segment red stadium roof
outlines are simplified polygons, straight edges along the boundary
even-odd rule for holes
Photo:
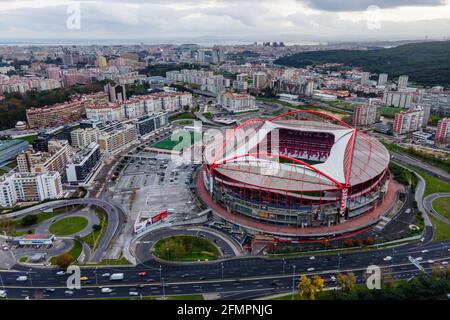
[[[215,170],[228,178],[235,183],[241,183],[262,188],[281,190],[288,192],[341,189],[347,186],[352,186],[372,179],[384,172],[388,165],[390,157],[388,151],[378,140],[363,133],[338,119],[314,110],[300,110],[284,114],[268,120],[264,119],[251,119],[243,123],[227,133],[224,138],[217,138],[211,143],[206,145],[205,160]],[[325,140],[313,141],[318,146],[317,159],[324,160],[311,165],[304,161],[295,158],[293,154],[286,154],[286,150],[282,151],[283,147],[277,138],[277,134],[284,129],[294,132],[300,132],[310,134],[318,134],[327,138],[334,137],[332,142],[327,146],[326,156],[319,153],[325,149],[321,144],[325,144]],[[313,144],[306,139],[295,142],[294,146]]]

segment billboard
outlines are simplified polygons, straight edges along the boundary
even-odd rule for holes
[[[168,210],[164,210],[155,214],[147,213],[144,214],[140,213],[136,220],[135,224],[134,225],[134,231],[136,234],[142,232],[147,228],[161,221],[165,218],[168,217],[169,213]]]

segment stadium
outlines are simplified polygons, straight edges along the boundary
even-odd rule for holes
[[[280,115],[270,119],[249,119],[220,137],[216,136],[205,141],[204,164],[201,176],[202,188],[214,205],[222,207],[223,218],[255,233],[269,233],[281,235],[300,235],[295,230],[322,230],[319,234],[328,234],[324,230],[333,229],[333,234],[338,233],[339,225],[370,213],[382,203],[389,187],[389,178],[388,169],[390,158],[389,152],[380,142],[346,123],[329,115],[313,110],[300,110]],[[364,226],[355,225],[353,229]],[[308,233],[315,235],[314,231]]]

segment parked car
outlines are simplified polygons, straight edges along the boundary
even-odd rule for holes
[[[141,277],[143,277],[147,276],[148,273],[144,271],[145,272],[140,272],[137,274]]]

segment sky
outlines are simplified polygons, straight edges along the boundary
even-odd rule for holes
[[[257,41],[281,41],[290,42],[313,41],[386,40],[415,39],[441,39],[450,37],[450,0],[194,0],[83,0],[79,1],[61,0],[0,0],[0,41],[31,39],[136,39],[158,43],[183,42],[243,43]]]

